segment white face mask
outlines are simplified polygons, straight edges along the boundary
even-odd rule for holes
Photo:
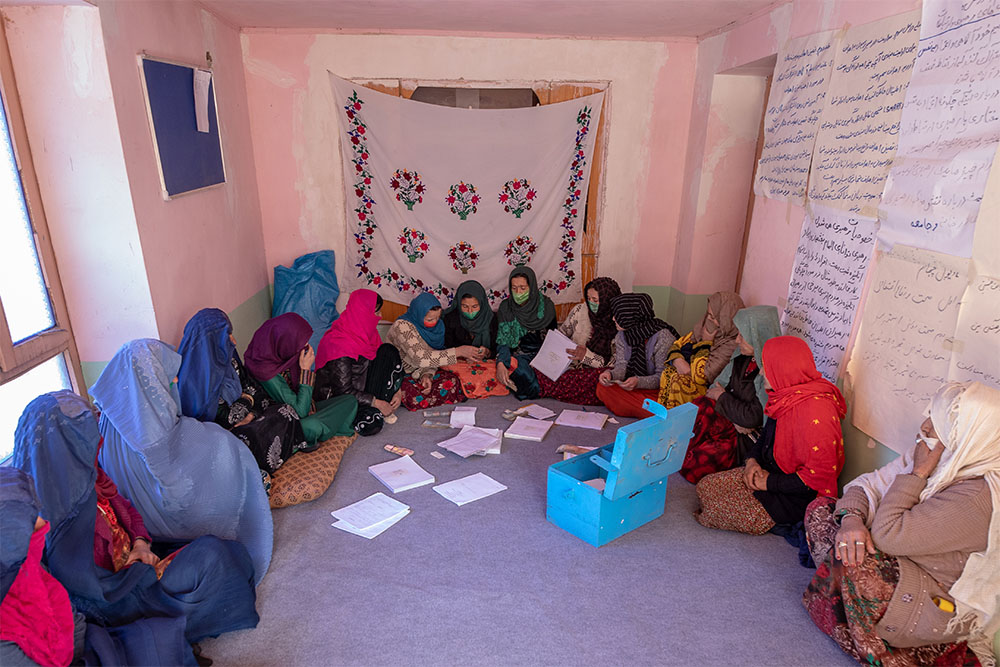
[[[929,437],[919,434],[915,439],[917,444],[923,442],[931,450],[935,449],[940,442],[940,439],[936,438]]]

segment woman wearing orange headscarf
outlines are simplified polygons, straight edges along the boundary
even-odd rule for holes
[[[760,435],[750,452],[744,467],[706,476],[697,483],[696,490],[702,506],[696,520],[707,527],[762,535],[778,524],[795,524],[802,521],[807,505],[818,496],[836,497],[837,479],[844,463],[843,442],[840,423],[846,412],[845,402],[839,390],[817,371],[812,354],[806,342],[792,336],[781,336],[771,339],[764,345],[762,359],[765,380],[769,387],[765,414],[768,418]]]

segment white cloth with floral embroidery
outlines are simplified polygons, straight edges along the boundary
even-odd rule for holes
[[[582,297],[579,244],[582,237],[590,170],[603,93],[545,106],[504,110],[466,110],[421,103],[373,91],[329,74],[339,124],[347,206],[348,257],[344,271],[349,289],[372,288],[386,299],[406,303],[420,290],[431,292],[447,305],[457,284],[472,278],[484,285],[494,308],[506,294],[508,273],[515,264],[527,264],[536,272],[540,289],[558,303],[579,301]]]

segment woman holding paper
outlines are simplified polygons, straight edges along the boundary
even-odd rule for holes
[[[818,569],[802,600],[815,624],[834,639],[843,650],[864,665],[954,665],[995,664],[991,649],[992,636],[1000,629],[1000,427],[1000,391],[975,382],[944,384],[931,401],[929,418],[922,423],[914,447],[884,467],[849,482],[840,501],[826,496],[813,501],[806,514],[807,538]]]
[[[677,334],[676,330],[666,322],[655,317],[651,296],[644,293],[626,293],[612,299],[610,304],[614,323],[618,331],[613,344],[612,369],[603,371],[599,376],[596,392],[598,398],[617,416],[644,418],[652,415],[641,407],[645,399],[656,400],[658,395],[659,376]]]
[[[406,312],[393,323],[387,334],[387,340],[399,350],[405,371],[411,375],[402,382],[402,405],[409,410],[423,409],[445,404],[459,403],[466,400],[458,375],[442,368],[456,363],[460,357],[480,361],[484,355],[483,348],[467,345],[450,348],[445,348],[445,325],[441,322],[442,308],[435,296],[425,292],[415,297],[411,302]]]
[[[502,301],[497,312],[499,322],[498,327],[497,378],[513,390],[518,399],[538,398],[540,390],[537,377],[529,364],[541,347],[547,331],[555,328],[556,320],[555,306],[551,300],[539,291],[533,270],[525,266],[517,266],[510,272],[508,285],[510,296]]]
[[[733,292],[717,292],[709,297],[705,315],[693,331],[677,339],[670,351],[660,379],[659,402],[668,408],[692,401],[703,394],[728,363],[737,347],[736,340],[738,331],[733,321],[736,312],[744,307],[741,297]]]
[[[456,373],[459,377],[462,389],[467,398],[483,398],[493,395],[504,396],[509,393],[508,388],[497,377],[495,360],[497,344],[498,320],[488,303],[486,292],[482,285],[474,279],[461,283],[455,291],[453,302],[444,312],[442,319],[445,329],[445,348],[457,348],[463,345],[470,345],[478,349],[483,355],[482,360],[460,360],[454,364],[446,366],[446,370]]]
[[[541,373],[537,374],[540,387],[540,397],[557,399],[565,402],[583,405],[601,405],[596,390],[599,375],[612,359],[612,343],[617,332],[611,312],[611,300],[622,293],[616,280],[606,277],[597,277],[584,287],[585,302],[574,307],[561,325],[557,329],[576,344],[566,351],[573,357],[570,366],[555,382]]]
[[[767,396],[764,386],[764,377],[760,372],[763,346],[768,340],[781,334],[778,312],[774,306],[756,306],[739,310],[733,320],[739,332],[736,350],[731,360],[705,395],[692,401],[699,409],[692,437],[680,472],[689,482],[696,483],[707,474],[727,470],[742,464],[762,425]]]

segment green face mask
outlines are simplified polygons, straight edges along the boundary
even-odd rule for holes
[[[528,299],[530,295],[530,289],[522,293],[513,293],[512,295],[514,302],[518,305],[523,305]]]
[[[595,303],[591,301],[587,301],[588,306],[591,312],[596,314],[598,312],[599,308],[599,303]]]
[[[472,312],[462,311],[461,311],[463,316],[467,319],[471,320],[476,318],[478,316],[479,312],[479,311]]]

